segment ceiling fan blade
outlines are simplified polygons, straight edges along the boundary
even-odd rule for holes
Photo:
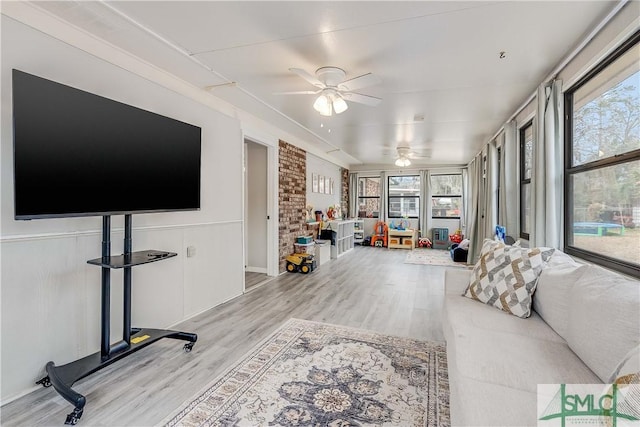
[[[272,94],[276,95],[308,95],[317,94],[321,92],[321,90],[316,90],[318,91],[298,91],[280,92],[276,92]]]
[[[289,68],[289,72],[290,71],[295,73],[304,79],[311,84],[317,87],[322,88],[324,87],[324,84],[314,76],[302,69],[296,68]]]
[[[375,106],[379,105],[382,100],[381,98],[351,92],[347,92],[342,94],[343,97],[349,101],[360,103],[371,106]]]
[[[381,79],[371,73],[368,73],[342,82],[338,86],[339,90],[351,91],[381,83]]]
[[[431,152],[431,149],[421,150],[420,154],[414,151],[409,152],[409,158],[412,159],[427,158],[431,158]]]

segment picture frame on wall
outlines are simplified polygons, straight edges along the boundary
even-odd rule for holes
[[[318,174],[314,173],[312,173],[312,192],[316,193],[319,191],[318,188]]]
[[[329,177],[325,177],[325,194],[330,194],[330,179]]]
[[[330,180],[330,185],[329,194],[333,195],[334,193],[334,181],[332,177]]]
[[[318,184],[319,184],[318,188],[318,192],[320,193],[324,193],[325,180],[324,176],[320,175]]]

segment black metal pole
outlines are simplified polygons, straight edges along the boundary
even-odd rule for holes
[[[124,285],[123,294],[123,332],[122,336],[127,345],[130,345],[131,328],[131,286],[132,272],[131,267],[125,267],[124,270],[123,287]],[[131,214],[125,214],[124,254],[125,259],[130,258],[132,250],[132,218]]]
[[[110,268],[102,266],[102,272],[101,283],[102,287],[101,302],[101,358],[104,360],[109,358],[110,350]],[[110,230],[111,223],[110,216],[103,216],[102,237],[102,262],[107,264],[110,260],[111,251]]]

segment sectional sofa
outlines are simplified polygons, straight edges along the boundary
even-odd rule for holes
[[[494,244],[485,242],[481,255],[486,265],[477,264],[473,270],[449,269],[445,272],[445,300],[443,314],[444,334],[446,338],[450,387],[450,405],[452,426],[533,426],[538,424],[537,384],[608,384],[618,381],[638,380],[640,369],[640,281],[591,265],[578,263],[558,249],[546,253],[547,259],[538,258],[537,265],[529,269],[535,280],[528,290],[530,312],[526,313],[527,297],[502,296],[487,283],[502,280],[511,273],[495,271],[509,263],[491,251],[505,251]],[[489,296],[487,301],[481,301],[483,292]],[[639,404],[637,410],[640,418],[640,396],[636,396]],[[516,252],[532,251],[523,249],[510,249]],[[525,274],[516,270],[516,276]],[[473,286],[483,280],[483,285]]]

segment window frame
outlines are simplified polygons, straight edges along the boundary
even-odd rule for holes
[[[407,216],[406,218],[413,219],[419,219],[420,211],[420,198],[421,188],[423,184],[421,178],[419,174],[410,174],[406,175],[391,175],[387,177],[387,213],[386,211],[387,218],[405,218],[404,216],[391,216],[391,199],[409,199],[411,198],[416,199],[416,204],[418,215],[414,216]],[[417,195],[413,196],[392,196],[390,188],[390,180],[393,178],[405,178],[408,177],[417,177],[420,182],[419,183],[420,186],[418,190]]]
[[[533,127],[533,119],[531,119],[519,129],[519,140],[520,160],[519,164],[520,172],[519,193],[520,204],[519,208],[520,222],[519,237],[526,240],[530,240],[530,230],[524,230],[525,207],[527,206],[531,209],[531,178],[525,178],[525,153],[526,131],[531,127],[532,138],[532,146],[535,146],[535,135]],[[529,199],[527,204],[525,204],[525,194],[524,189],[525,185],[529,185]],[[529,229],[531,226],[531,213],[530,211],[529,220]],[[532,170],[531,176],[533,176],[533,172]]]
[[[368,217],[359,217],[359,208],[361,200],[374,199],[378,199],[378,216],[372,216],[372,218],[380,219],[381,195],[381,181],[380,183],[381,176],[377,176],[366,176],[358,177],[358,182],[356,191],[357,203],[357,207],[355,215],[359,218],[370,218]],[[360,184],[361,180],[371,179],[376,177],[378,180],[378,196],[360,196]]]
[[[602,61],[593,68],[566,91],[564,95],[564,108],[565,112],[564,129],[564,229],[564,244],[563,251],[568,254],[605,267],[636,277],[640,277],[640,266],[631,262],[601,254],[571,245],[573,234],[573,228],[567,225],[573,223],[573,215],[574,209],[571,184],[574,175],[607,167],[620,165],[640,160],[640,149],[592,161],[575,166],[572,165],[573,153],[573,101],[574,93],[602,72],[626,52],[640,43],[640,31],[638,31],[623,43]]]
[[[454,198],[460,198],[460,212],[463,208],[463,201],[462,194],[431,194],[431,198],[432,206],[433,207],[433,198],[441,198],[445,197]],[[434,216],[433,212],[433,208],[432,209],[431,219],[449,219],[453,220],[461,218],[460,213],[456,216]],[[440,173],[438,174],[432,174],[429,178],[436,176],[459,176],[461,183],[461,189],[462,187],[462,173]]]

